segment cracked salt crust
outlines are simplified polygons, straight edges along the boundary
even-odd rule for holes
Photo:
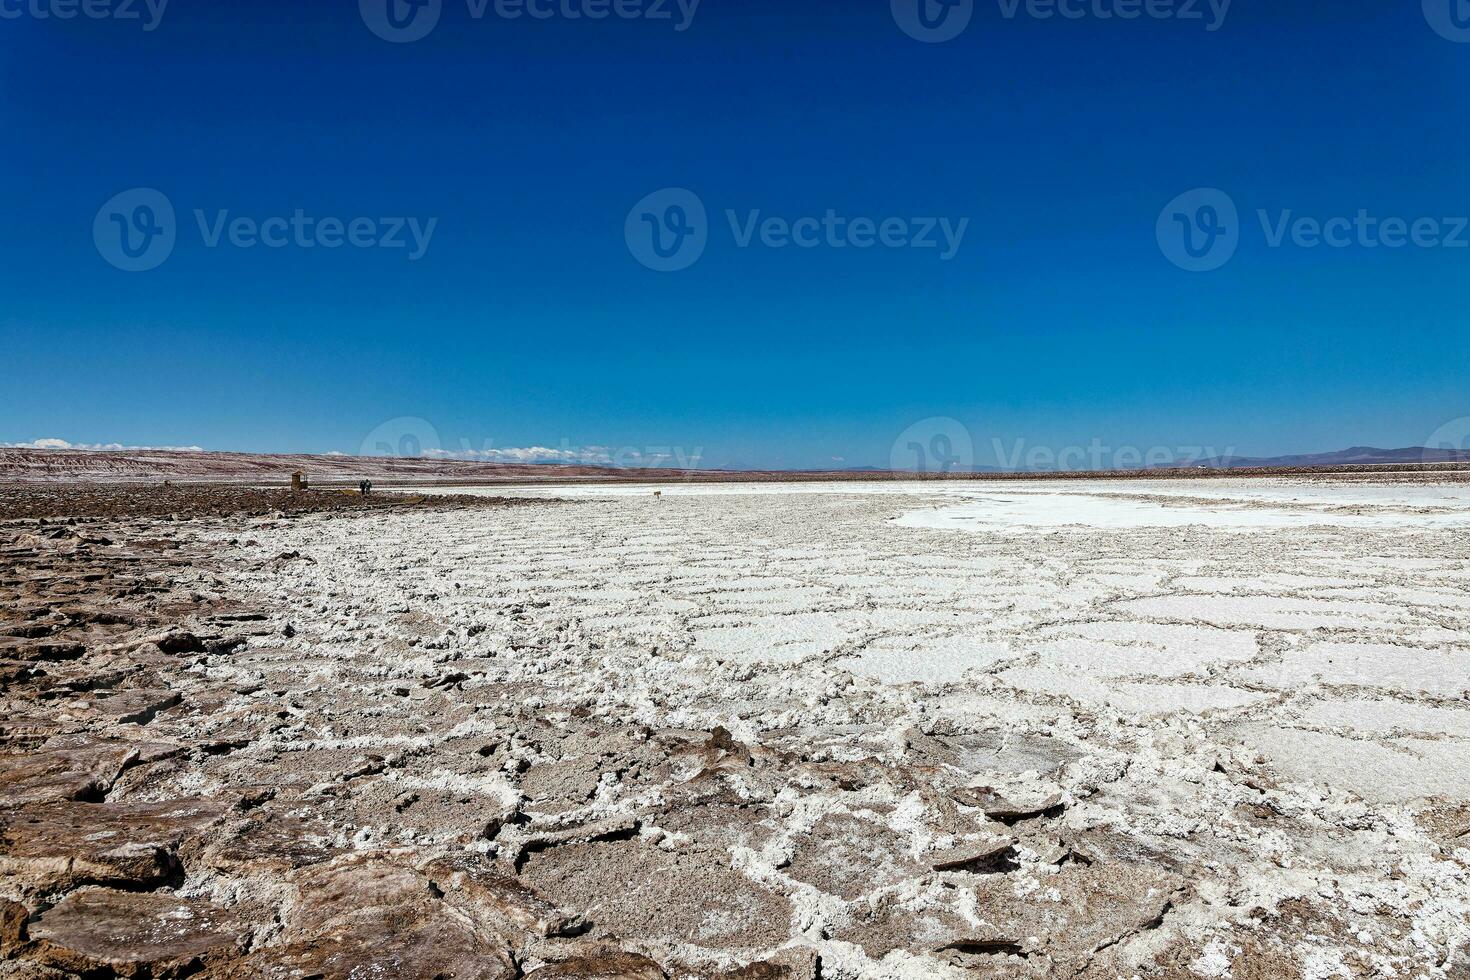
[[[908,730],[994,734],[966,764],[991,785],[1067,794],[1058,833],[1115,834],[1151,862],[1184,868],[1191,886],[1153,935],[1124,938],[1111,953],[1145,974],[1151,957],[1179,945],[1194,973],[1224,977],[1238,957],[1266,942],[1298,973],[1324,975],[1374,960],[1386,975],[1445,977],[1470,945],[1470,850],[1443,851],[1415,821],[1426,809],[1470,801],[1465,691],[1470,690],[1470,491],[1463,487],[1188,481],[1163,486],[1100,481],[993,491],[922,484],[675,487],[576,488],[577,506],[303,520],[252,532],[268,550],[300,550],[317,561],[309,570],[262,569],[237,576],[307,628],[283,647],[329,685],[373,675],[430,674],[465,659],[476,671],[457,696],[472,700],[486,686],[537,682],[534,706],[704,732],[720,724],[745,741],[797,747],[811,759],[903,759]],[[789,901],[793,942],[841,923],[850,906],[789,877],[779,864],[799,834],[858,801],[818,794],[773,819],[765,845],[730,852],[729,866]],[[895,950],[878,958],[841,939],[821,940],[824,967],[841,978],[945,976],[923,949]],[[883,800],[883,821],[918,849],[937,841],[935,800]],[[904,893],[911,913],[975,919],[974,891],[916,888]],[[1343,932],[1307,935],[1276,912],[1294,902],[1325,903]],[[1011,886],[1044,894],[1058,874],[1031,851]],[[964,521],[964,533],[908,525],[940,504],[985,518]],[[421,639],[389,609],[412,609],[442,648],[402,646]],[[599,815],[627,804],[613,783],[598,792]],[[386,642],[364,651],[364,634]]]

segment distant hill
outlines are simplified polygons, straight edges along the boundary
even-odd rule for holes
[[[688,482],[851,480],[998,480],[1079,479],[1097,476],[1150,479],[1201,475],[1201,471],[1240,476],[1339,468],[1351,472],[1371,472],[1380,466],[1391,471],[1470,468],[1470,452],[1416,448],[1390,450],[1356,447],[1338,452],[1258,458],[1226,457],[1204,460],[1181,460],[1172,466],[1133,470],[1075,471],[1002,471],[988,467],[927,474],[857,466],[839,470],[768,470],[727,467],[720,469],[633,468],[545,462],[495,462],[409,457],[356,457],[343,455],[265,454],[164,449],[103,450],[0,448],[0,482],[216,482],[286,485],[297,470],[315,484],[352,485],[365,478],[387,485],[568,483],[575,482]]]
[[[288,483],[292,472],[300,471],[314,482],[354,483],[362,479],[425,484],[459,481],[516,482],[587,480],[621,480],[663,476],[677,478],[681,471],[668,469],[640,469],[532,462],[506,463],[408,457],[358,457],[342,455],[274,454],[169,450],[96,450],[0,448],[0,480],[35,482],[70,480],[105,482],[164,481]]]
[[[1246,468],[1317,467],[1355,465],[1375,465],[1441,463],[1470,463],[1470,452],[1419,447],[1396,449],[1382,449],[1370,447],[1355,447],[1334,452],[1288,455],[1262,458],[1226,457],[1192,461],[1182,465],[1232,469]]]

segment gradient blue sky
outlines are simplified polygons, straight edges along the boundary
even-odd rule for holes
[[[380,423],[405,415],[429,420],[445,447],[700,446],[707,465],[887,465],[894,439],[922,418],[952,417],[974,434],[978,464],[994,463],[992,444],[1207,446],[1252,455],[1422,443],[1447,420],[1470,414],[1470,249],[1267,248],[1255,210],[1315,216],[1444,217],[1470,215],[1470,45],[1441,38],[1416,3],[1236,0],[1219,31],[1179,20],[1007,19],[996,0],[979,0],[970,29],[948,44],[919,44],[897,29],[887,0],[703,0],[688,31],[648,20],[471,20],[464,0],[447,0],[438,29],[418,43],[388,44],[366,29],[355,1],[171,0],[156,31],[117,20],[0,18],[0,185],[5,207],[0,232],[0,443],[43,439],[268,451],[355,451]],[[262,218],[277,215],[438,218],[430,249],[414,263],[401,251],[205,248],[192,209]],[[962,250],[949,262],[926,250],[735,247],[724,209],[779,215],[969,218]],[[692,269],[658,274],[639,265],[624,242],[624,219],[640,197],[670,185],[695,190],[711,211],[711,245]],[[1225,189],[1242,211],[1240,252],[1218,272],[1184,273],[1161,254],[1154,224],[1169,199],[1198,186]],[[179,245],[159,269],[127,274],[105,263],[92,242],[92,220],[111,195],[138,186],[160,189],[179,211]],[[49,0],[1,0],[11,11]]]

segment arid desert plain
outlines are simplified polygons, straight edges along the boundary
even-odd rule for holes
[[[0,975],[35,980],[80,977],[856,980],[997,977],[1470,978],[1470,482],[1414,476],[1124,481],[655,485],[413,490],[402,495],[207,487],[16,485],[0,490],[0,698]]]

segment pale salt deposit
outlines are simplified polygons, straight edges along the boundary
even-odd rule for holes
[[[722,496],[829,494],[899,496],[934,501],[934,505],[900,515],[896,522],[906,527],[1019,533],[1048,528],[1102,529],[1192,527],[1247,530],[1303,526],[1372,527],[1454,526],[1470,530],[1470,485],[1451,483],[1399,486],[1383,486],[1284,479],[1251,481],[1193,480],[1100,480],[1030,481],[998,484],[981,482],[848,482],[773,484],[566,485],[511,491],[515,495],[562,497],[612,497],[653,495]],[[430,493],[506,493],[484,488],[435,488]]]
[[[560,718],[572,707],[621,722],[703,731],[722,726],[750,744],[777,743],[814,760],[906,759],[931,732],[995,745],[976,756],[975,779],[1017,793],[1060,794],[1067,808],[1052,832],[1121,839],[1145,865],[1176,870],[1187,883],[1159,921],[1106,945],[1117,964],[1146,973],[1166,960],[1198,976],[1229,976],[1234,956],[1277,964],[1282,977],[1338,968],[1360,976],[1450,977],[1470,943],[1470,486],[1220,481],[1130,483],[1104,480],[1017,485],[903,483],[539,488],[517,494],[571,500],[505,510],[387,514],[266,524],[249,532],[268,553],[299,551],[314,561],[239,572],[237,587],[268,597],[300,630],[283,655],[306,658],[325,684],[350,676],[421,677],[473,662],[464,697],[491,685],[533,684],[539,710]],[[794,798],[769,819],[770,840],[728,853],[728,868],[791,901],[790,941],[814,944],[835,977],[945,976],[925,942],[887,952],[842,937],[857,905],[793,879],[792,849],[820,816],[849,813],[859,801],[839,794]],[[940,803],[921,794],[871,798],[868,812],[915,859],[943,837]],[[979,921],[974,887],[916,880],[886,897],[907,915]],[[1052,887],[1066,871],[1032,841],[1021,855],[1015,894]],[[603,817],[630,805],[613,778],[597,791]]]

